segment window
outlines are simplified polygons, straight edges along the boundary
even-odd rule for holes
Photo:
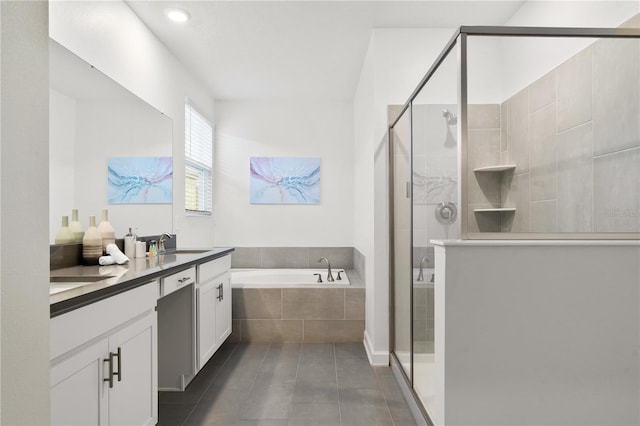
[[[185,210],[189,212],[208,214],[212,214],[212,183],[213,149],[213,127],[200,113],[187,103],[185,107]]]

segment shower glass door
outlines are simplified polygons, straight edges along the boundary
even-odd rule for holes
[[[392,219],[393,251],[392,256],[393,291],[392,295],[394,315],[393,340],[393,350],[408,380],[412,381],[411,338],[411,275],[412,271],[411,262],[411,151],[411,110],[409,107],[404,113],[394,127],[391,136],[392,200],[393,205],[391,211]]]
[[[431,240],[460,238],[460,221],[458,217],[457,162],[458,145],[457,140],[458,119],[456,55],[449,55],[418,94],[412,104],[411,135],[412,195],[412,354],[413,388],[431,418],[435,418],[435,318],[434,294],[435,286],[434,263],[434,247]]]

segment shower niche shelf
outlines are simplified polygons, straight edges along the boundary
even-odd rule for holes
[[[515,212],[517,208],[479,208],[474,210],[475,213],[491,213],[495,212],[500,213],[504,213]]]
[[[501,165],[482,167],[473,169],[474,172],[501,172],[506,171],[515,170],[516,166],[512,164],[510,165]]]
[[[493,194],[492,198],[487,197],[485,203],[498,207],[482,208],[473,208],[473,218],[469,219],[474,221],[473,227],[478,229],[479,232],[510,232],[516,213],[516,207],[510,206],[504,206],[506,196],[511,184],[516,166],[515,164],[496,164],[498,165],[485,166],[473,168],[473,175],[483,194]]]

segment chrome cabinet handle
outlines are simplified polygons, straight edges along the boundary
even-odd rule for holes
[[[178,280],[179,283],[183,283],[190,280],[192,278],[190,277],[185,277],[183,278]]]
[[[223,285],[222,283],[217,286],[218,292],[217,300],[220,301],[224,300],[223,299]]]
[[[105,378],[102,380],[109,383],[109,388],[113,388],[114,376],[117,376],[119,382],[122,380],[121,369],[121,361],[122,357],[121,352],[121,347],[118,347],[117,352],[109,352],[109,358],[102,361],[109,363],[109,369],[108,378]],[[114,371],[114,358],[116,357],[118,358],[117,363],[117,371]]]
[[[121,347],[118,347],[117,352],[117,353],[112,355],[117,356],[118,360],[117,361],[117,367],[118,371],[114,373],[118,378],[119,383],[121,380],[122,382],[122,370],[121,372],[122,356]]]
[[[113,388],[113,373],[114,375],[113,368],[113,361],[114,353],[110,352],[109,354],[109,358],[102,361],[104,362],[108,362],[109,364],[109,369],[108,378],[105,378],[102,380],[109,383],[109,388]]]

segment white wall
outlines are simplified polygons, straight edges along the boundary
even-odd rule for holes
[[[350,102],[344,101],[226,101],[216,104],[217,127],[216,131],[214,187],[215,198],[214,216],[216,223],[215,240],[217,245],[228,246],[353,246],[353,179],[353,128]],[[278,156],[321,157],[321,202],[317,205],[251,205],[249,198],[249,159],[253,156]]]
[[[173,120],[173,143],[174,171],[184,170],[184,103],[187,96],[203,115],[214,122],[214,102],[205,85],[192,76],[138,18],[123,1],[53,1],[50,6],[50,37],[98,69],[136,95],[165,114]],[[214,242],[214,217],[196,217],[184,216],[184,174],[176,172],[174,176],[174,230],[178,235],[179,246],[201,247],[212,246]]]
[[[353,102],[354,142],[357,159],[354,180],[357,207],[354,222],[355,234],[354,243],[366,257],[365,278],[367,289],[365,344],[371,361],[378,364],[387,364],[389,351],[388,284],[388,182],[387,177],[388,149],[386,135],[387,125],[387,105],[404,103],[452,35],[454,29],[374,29]]]
[[[638,424],[640,420],[640,266],[640,246],[638,242],[549,241],[495,242],[450,242],[436,248],[435,317],[435,365],[437,373],[435,424],[468,425],[569,425]]]
[[[503,87],[502,100],[509,98],[592,43],[595,39],[519,38],[500,39],[500,49],[502,58],[501,77]],[[615,28],[636,14],[640,12],[640,2],[633,0],[629,1],[526,1],[506,24],[510,26],[541,26]]]
[[[0,344],[1,374],[0,425],[49,425],[49,306],[48,277],[49,273],[48,212],[49,171],[48,129],[48,67],[47,2],[4,2],[0,3],[0,53],[0,124],[0,234]]]

